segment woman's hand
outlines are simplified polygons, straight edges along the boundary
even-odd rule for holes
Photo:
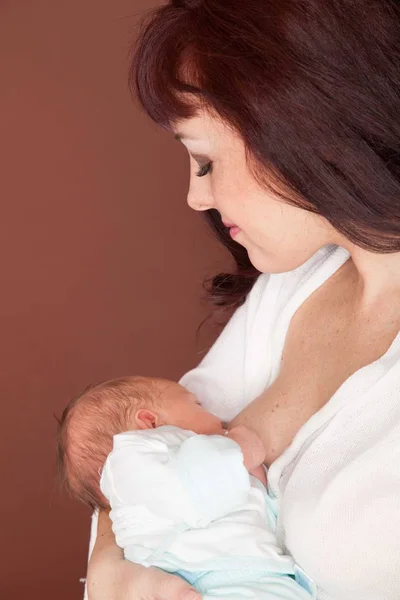
[[[99,516],[99,523],[97,540],[90,560],[87,578],[87,589],[89,600],[201,600],[201,595],[180,577],[170,575],[156,568],[146,568],[124,559],[121,551],[115,543],[115,539],[111,529],[111,523],[107,514],[102,512]]]
[[[201,596],[179,577],[168,574],[156,568],[146,568],[120,558],[113,563],[109,562],[98,568],[88,574],[88,594],[89,600],[201,600]]]

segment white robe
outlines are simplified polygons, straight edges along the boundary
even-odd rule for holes
[[[269,490],[279,503],[278,542],[316,583],[318,600],[400,600],[400,338],[398,334],[389,350],[378,360],[353,374],[336,392],[326,405],[301,427],[291,444],[269,469]],[[244,305],[238,309],[200,365],[182,377],[181,383],[198,395],[204,405],[224,420],[230,420],[273,382],[278,375],[286,336],[292,317],[307,298],[342,266],[349,256],[345,249],[330,246],[320,250],[308,261],[296,270],[286,273],[260,276]],[[97,529],[93,520],[93,533]]]

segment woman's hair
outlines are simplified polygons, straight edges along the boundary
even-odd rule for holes
[[[354,244],[374,252],[387,253],[400,251],[400,3],[395,0],[172,0],[151,12],[144,22],[133,56],[130,75],[131,88],[150,117],[161,126],[171,129],[177,121],[195,116],[200,106],[210,110],[242,136],[255,177],[286,202],[321,215]],[[216,211],[210,211],[208,218],[218,236],[236,259],[236,274],[216,277],[211,292],[216,303],[226,306],[239,305],[251,288],[258,274],[242,248],[230,239]]]

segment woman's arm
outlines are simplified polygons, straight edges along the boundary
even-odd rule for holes
[[[121,550],[116,544],[109,517],[106,512],[100,512],[96,542],[89,563],[87,583],[88,600],[201,600],[201,596],[179,577],[172,576],[158,569],[144,567],[125,560]]]
[[[96,541],[91,555],[89,561],[87,580],[88,597],[96,597],[96,590],[98,583],[98,573],[105,567],[112,570],[112,565],[118,565],[123,559],[123,554],[121,549],[117,546],[111,526],[111,521],[107,511],[101,511],[99,514]]]

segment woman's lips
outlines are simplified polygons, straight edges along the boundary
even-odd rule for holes
[[[229,223],[223,221],[223,223],[229,230],[230,236],[233,238],[235,238],[240,232],[241,231],[239,227],[233,224]]]
[[[238,226],[233,226],[229,228],[229,232],[231,237],[234,238],[239,234],[241,230],[240,229]]]

